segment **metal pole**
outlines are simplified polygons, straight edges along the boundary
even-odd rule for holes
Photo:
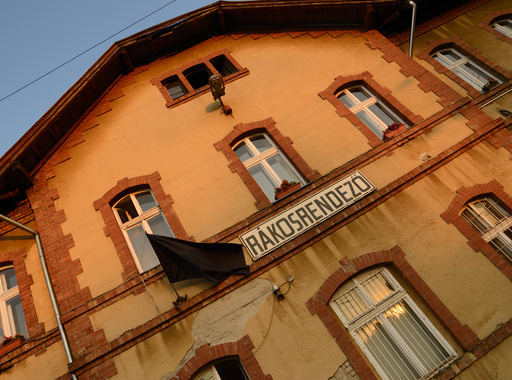
[[[0,219],[33,235],[35,240],[45,280],[56,319],[60,335],[62,340],[68,363],[69,364],[73,363],[73,359],[68,339],[65,331],[60,321],[60,313],[56,299],[55,293],[52,285],[47,266],[41,241],[38,232],[1,214],[0,215]],[[73,379],[77,380],[77,377],[73,374],[71,374]]]
[[[413,7],[412,18],[411,31],[410,38],[409,57],[413,58],[412,57],[413,51],[414,29],[415,31],[416,14],[417,8],[416,4],[412,1],[407,2]]]

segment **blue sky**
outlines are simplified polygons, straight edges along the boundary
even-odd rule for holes
[[[207,5],[212,4],[214,0],[162,0],[90,0],[86,1],[68,0],[14,0],[1,2],[0,7],[0,100],[114,34],[169,3],[172,3],[156,13],[33,84],[0,102],[0,156],[4,155],[7,151],[85,72],[114,42],[159,23]]]

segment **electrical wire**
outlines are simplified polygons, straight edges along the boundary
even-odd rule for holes
[[[0,103],[1,102],[12,96],[47,76],[66,65],[100,45],[118,35],[128,29],[147,18],[158,12],[168,6],[177,1],[178,0],[173,0],[168,3],[133,23],[114,34],[91,47],[60,65],[39,77],[22,87],[15,91],[0,99]]]

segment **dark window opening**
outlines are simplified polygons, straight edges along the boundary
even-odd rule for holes
[[[196,90],[209,84],[209,78],[212,74],[207,70],[206,65],[202,64],[194,66],[187,70],[183,73],[188,81],[192,87]]]
[[[162,84],[164,84],[168,92],[172,98],[174,100],[188,93],[187,89],[185,87],[178,78],[177,76],[173,76],[169,78]]]
[[[219,73],[220,75],[224,77],[234,73],[238,71],[232,64],[224,55],[220,55],[220,56],[214,58],[210,61],[211,63]]]

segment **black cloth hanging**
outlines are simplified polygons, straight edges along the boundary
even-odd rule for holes
[[[196,278],[204,278],[214,282],[219,281],[233,274],[246,275],[250,274],[249,266],[245,264],[242,245],[230,243],[195,243],[164,236],[146,234],[159,260],[171,283]]]

